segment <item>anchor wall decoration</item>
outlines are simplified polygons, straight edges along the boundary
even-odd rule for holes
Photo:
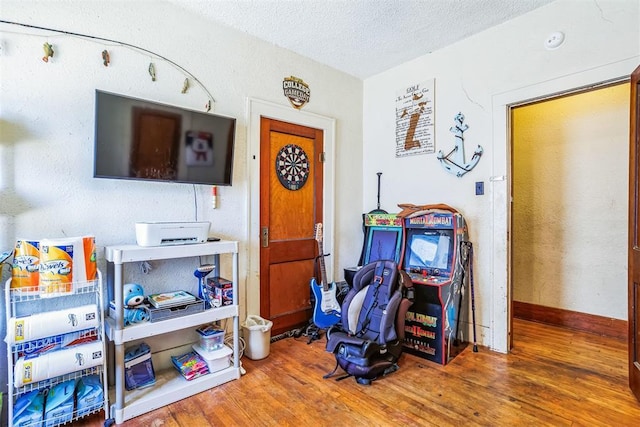
[[[479,145],[468,163],[465,163],[464,144],[463,132],[470,127],[464,123],[465,116],[460,112],[454,118],[455,125],[449,129],[456,137],[455,146],[448,154],[444,155],[441,150],[438,152],[437,157],[443,167],[449,172],[459,177],[472,170],[478,163],[483,152],[483,148]]]

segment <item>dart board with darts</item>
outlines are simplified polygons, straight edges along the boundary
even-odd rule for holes
[[[276,174],[281,184],[286,188],[293,191],[298,190],[304,186],[310,174],[310,162],[308,157],[304,150],[299,146],[294,144],[287,144],[280,149],[276,157],[275,164]]]

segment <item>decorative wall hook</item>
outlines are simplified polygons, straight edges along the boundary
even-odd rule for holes
[[[472,170],[478,163],[483,152],[483,148],[479,145],[468,163],[465,163],[464,144],[464,139],[463,135],[464,131],[468,129],[468,125],[464,123],[465,116],[460,112],[454,118],[454,126],[450,128],[456,139],[454,148],[446,155],[440,150],[437,155],[438,160],[447,171],[459,177]]]
[[[103,64],[106,68],[109,65],[110,61],[110,55],[108,51],[106,49],[102,51],[102,54]]]
[[[155,66],[153,62],[152,61],[149,65],[148,70],[149,74],[151,77],[152,81],[156,82],[156,75]]]
[[[45,62],[49,62],[49,57],[53,57],[54,53],[53,46],[47,42],[46,41],[43,45],[44,54],[45,54],[42,59]]]

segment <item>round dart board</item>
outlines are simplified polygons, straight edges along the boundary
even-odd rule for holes
[[[276,157],[275,166],[276,174],[281,184],[286,188],[290,190],[298,190],[303,187],[307,180],[310,172],[309,158],[305,152],[300,146],[293,144],[289,144],[282,147],[279,151]]]

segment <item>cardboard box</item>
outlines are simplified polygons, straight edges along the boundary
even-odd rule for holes
[[[213,297],[213,307],[225,306],[233,304],[233,284],[230,280],[215,276],[217,277],[207,278],[207,286],[209,291]]]

